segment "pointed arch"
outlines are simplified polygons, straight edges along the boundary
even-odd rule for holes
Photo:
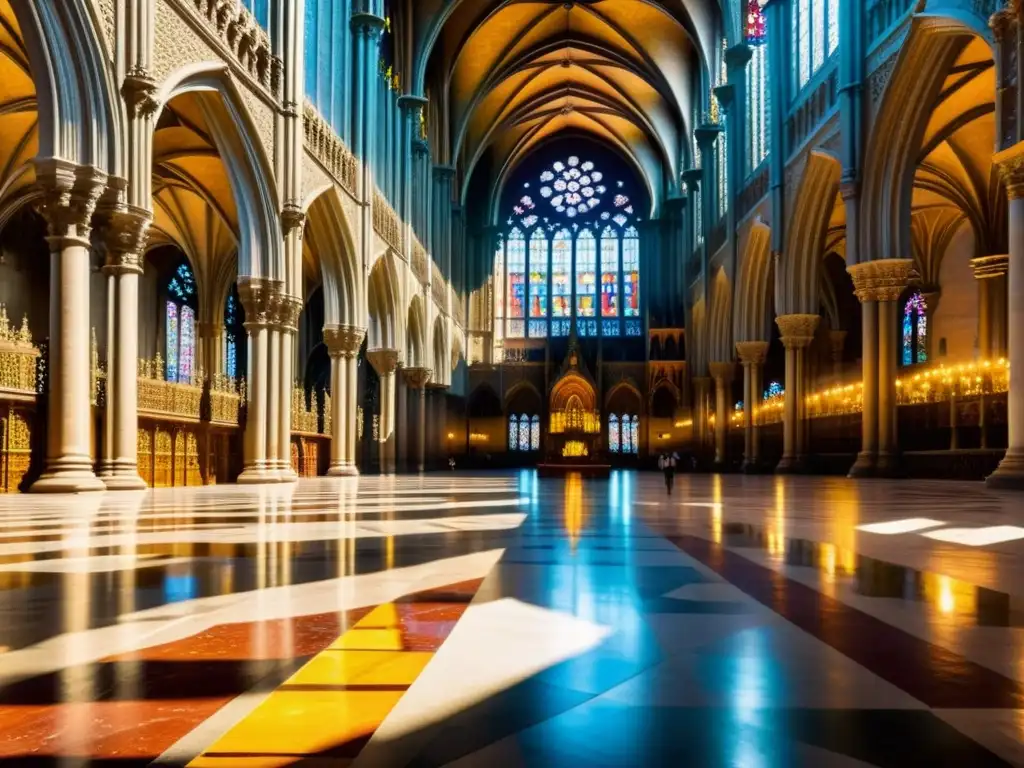
[[[438,315],[435,319],[433,330],[433,342],[432,340],[434,381],[439,384],[450,385],[451,376],[450,356],[446,324],[444,316]]]
[[[429,367],[429,357],[426,346],[426,317],[424,305],[421,296],[417,294],[411,300],[407,311],[408,318],[406,332],[406,364],[410,367]]]
[[[770,314],[768,304],[771,297],[770,282],[772,263],[770,247],[771,243],[771,229],[761,222],[755,222],[749,231],[742,257],[736,289],[736,304],[734,312],[734,337],[737,342],[768,340],[770,331]]]
[[[307,225],[307,235],[310,246],[316,254],[321,271],[324,286],[325,314],[325,324],[362,327],[368,312],[365,293],[359,288],[362,284],[358,250],[353,230],[341,201],[341,192],[334,184],[315,195],[308,206]]]
[[[398,321],[398,279],[394,256],[389,251],[376,260],[371,270],[367,282],[368,330],[368,349],[398,349],[401,337]]]
[[[711,313],[710,322],[708,326],[708,355],[709,362],[727,362],[733,360],[733,347],[731,330],[732,322],[732,286],[724,267],[719,267],[713,278]]]
[[[776,311],[777,315],[800,314],[816,314],[818,307],[818,274],[830,217],[837,203],[841,168],[839,162],[829,154],[814,150],[809,153],[801,182],[799,186],[788,233],[785,251],[777,266],[776,281]]]

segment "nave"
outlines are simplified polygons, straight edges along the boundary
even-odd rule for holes
[[[0,763],[14,765],[375,766],[661,766],[987,766],[1024,764],[1020,725],[1024,703],[1019,594],[1024,527],[1015,498],[965,483],[680,474],[670,497],[659,474],[615,470],[608,481],[538,478],[534,471],[300,480],[296,485],[159,489],[133,494],[3,498],[0,509]]]

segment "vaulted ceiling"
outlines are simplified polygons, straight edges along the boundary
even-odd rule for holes
[[[442,106],[432,114],[439,122],[440,160],[457,166],[464,197],[475,172],[484,174],[496,197],[509,174],[535,147],[563,134],[587,134],[616,148],[634,164],[658,198],[674,190],[688,157],[688,143],[701,62],[714,59],[718,22],[717,4],[700,0],[418,0],[414,3],[416,60],[426,64],[421,76],[431,101]]]

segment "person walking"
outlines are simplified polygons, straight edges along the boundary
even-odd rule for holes
[[[666,485],[667,494],[671,496],[674,481],[675,461],[673,457],[667,453],[663,453],[659,458],[659,468],[663,471]]]

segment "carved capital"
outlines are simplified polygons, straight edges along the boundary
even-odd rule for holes
[[[298,320],[302,310],[302,302],[295,298],[282,295],[277,302],[276,311],[276,324],[280,330],[293,333],[298,331]]]
[[[1006,40],[1012,31],[1017,20],[1016,15],[1012,7],[1007,6],[992,14],[988,22],[996,43],[1001,43]]]
[[[338,326],[325,326],[323,330],[325,344],[328,349],[329,355],[333,357],[355,358],[358,354],[366,335],[366,329],[353,326],[342,325]]]
[[[56,238],[76,238],[88,247],[93,214],[106,185],[108,177],[96,168],[78,165],[58,158],[35,160],[37,183],[42,192],[40,211],[47,222],[50,236]]]
[[[104,238],[107,251],[107,260],[103,270],[109,274],[142,273],[142,259],[148,239],[152,216],[150,211],[134,206],[126,205],[118,207],[111,212],[104,228]]]
[[[782,343],[787,348],[804,348],[810,345],[813,340],[815,332],[820,322],[820,316],[813,314],[790,314],[776,317],[776,323],[780,330]]]
[[[305,212],[298,206],[289,204],[285,206],[281,213],[281,220],[283,233],[286,238],[296,229],[301,240],[303,234],[306,218]]]
[[[370,13],[365,13],[361,12],[352,14],[350,24],[353,31],[371,40],[376,40],[382,33],[385,27],[386,23],[385,19]]]
[[[432,375],[432,370],[427,368],[419,367],[413,367],[411,368],[403,368],[403,372],[407,385],[414,390],[424,390],[431,379]]]
[[[735,372],[735,366],[733,362],[711,362],[709,365],[709,371],[717,383],[724,384],[730,383],[733,379]]]
[[[259,278],[242,278],[238,284],[239,299],[245,311],[245,329],[250,330],[269,327],[276,323],[280,304],[283,298],[280,284],[275,281]]]
[[[869,301],[896,301],[907,286],[913,274],[913,262],[909,259],[884,259],[865,262],[847,267],[853,281],[857,298],[862,302]]]
[[[162,104],[155,98],[158,90],[158,83],[145,70],[134,68],[126,74],[121,90],[121,93],[128,107],[129,115],[132,119],[149,118],[156,114]]]
[[[1009,263],[1009,256],[1004,254],[978,257],[971,260],[971,264],[975,277],[980,280],[995,277],[999,277],[1007,274]]]
[[[769,345],[768,341],[744,341],[736,343],[736,351],[743,365],[747,365],[756,364],[761,365],[765,362]]]
[[[390,376],[394,374],[398,367],[399,353],[397,349],[376,349],[367,351],[367,358],[377,373],[380,377]]]
[[[1024,197],[1024,140],[1000,152],[993,156],[993,162],[998,168],[1007,190],[1009,199],[1014,200]]]

